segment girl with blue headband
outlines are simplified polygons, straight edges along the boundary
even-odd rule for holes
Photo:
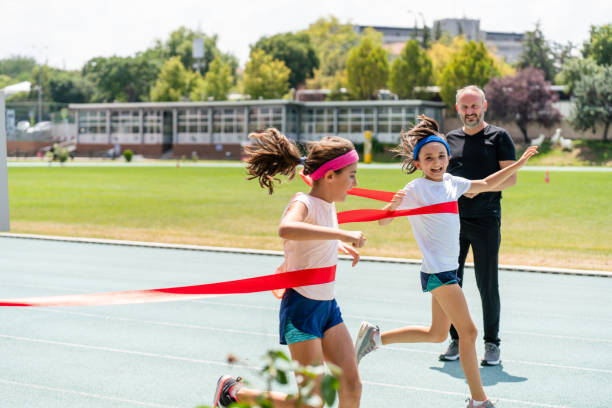
[[[287,289],[283,294],[279,314],[279,327],[280,343],[288,345],[292,359],[304,366],[328,362],[340,367],[339,408],[359,407],[362,387],[358,371],[352,339],[343,321],[335,296],[335,271],[339,250],[353,256],[353,267],[359,260],[359,254],[356,249],[363,246],[366,239],[361,231],[351,231],[338,228],[335,202],[344,201],[349,190],[357,185],[356,177],[358,156],[353,144],[349,140],[333,136],[309,143],[307,157],[302,157],[297,146],[274,128],[248,135],[254,142],[245,149],[249,155],[246,168],[250,179],[257,179],[261,187],[266,188],[271,195],[280,174],[292,179],[295,175],[297,166],[303,165],[303,173],[312,180],[312,189],[307,193],[297,193],[290,201],[282,215],[278,232],[283,241],[285,259],[278,272],[304,271],[318,269],[330,269],[330,282]],[[239,378],[227,375],[219,377],[212,406],[224,408],[236,402],[255,403],[260,396],[268,397],[276,408],[293,407],[313,408],[312,406],[280,392],[265,393],[244,387]],[[314,391],[320,393],[318,385]],[[299,386],[301,378],[296,378]]]
[[[421,279],[422,291],[432,293],[432,318],[430,327],[408,326],[380,333],[379,327],[366,322],[362,323],[356,341],[356,353],[358,362],[367,354],[381,346],[395,343],[442,342],[446,339],[451,323],[456,327],[462,340],[459,344],[460,361],[471,393],[467,403],[467,408],[478,407],[494,408],[495,404],[487,399],[481,381],[475,346],[477,329],[470,315],[466,301],[457,277],[460,221],[458,213],[440,213],[413,216],[409,218],[418,245],[422,253]],[[530,147],[517,162],[481,180],[469,180],[446,173],[450,155],[450,149],[439,129],[436,121],[421,114],[418,125],[401,135],[401,143],[395,150],[403,159],[403,168],[409,175],[418,169],[423,172],[423,177],[412,181],[396,193],[392,202],[383,208],[390,211],[413,208],[455,201],[465,193],[477,193],[493,190],[525,164],[530,157],[538,152],[536,147]],[[378,220],[381,225],[389,224],[393,218]]]

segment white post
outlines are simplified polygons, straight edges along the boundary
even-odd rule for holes
[[[4,92],[0,89],[0,231],[10,231],[9,220],[9,211],[8,188],[7,159],[7,142],[6,125],[5,121],[6,117],[5,108],[5,97]]]

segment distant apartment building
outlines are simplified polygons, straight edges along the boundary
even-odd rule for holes
[[[498,55],[503,56],[508,63],[513,63],[518,61],[519,57],[523,50],[524,33],[514,33],[481,31],[480,26],[480,20],[476,19],[450,19],[435,20],[433,27],[429,27],[432,38],[439,25],[440,32],[444,32],[452,36],[463,34],[469,40],[480,41],[484,41],[488,46],[496,49]],[[415,39],[422,40],[423,34],[423,28],[354,25],[354,31],[361,34],[368,26],[383,34],[383,42],[386,48],[391,54],[395,55],[399,54],[405,42],[411,39]]]

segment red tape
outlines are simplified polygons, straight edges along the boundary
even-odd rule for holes
[[[0,299],[0,306],[27,307],[90,306],[145,303],[184,300],[233,294],[249,293],[326,283],[331,282],[335,280],[336,265],[330,267],[309,269],[279,273],[251,278],[208,284],[157,289],[99,293],[30,298]]]
[[[244,279],[200,285],[144,290],[112,292],[44,297],[5,299],[0,299],[0,306],[22,307],[87,306],[146,303],[184,300],[233,294],[251,293],[271,290],[275,291],[293,287],[304,286],[327,283],[335,280],[336,265],[332,267],[319,268],[279,273]],[[457,201],[453,201],[412,209],[393,211],[366,209],[346,211],[337,214],[339,224],[343,223],[373,221],[393,217],[440,213],[458,213]],[[395,193],[382,191],[357,188],[349,189],[348,194],[387,202],[391,201]],[[310,187],[313,183],[309,176],[305,176],[302,169],[299,174]]]

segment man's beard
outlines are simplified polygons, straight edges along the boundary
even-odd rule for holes
[[[459,115],[462,122],[464,126],[468,129],[473,129],[479,127],[484,121],[484,112],[479,113],[481,114],[476,115],[476,117],[475,121],[469,121],[472,123],[468,123],[464,116]]]

